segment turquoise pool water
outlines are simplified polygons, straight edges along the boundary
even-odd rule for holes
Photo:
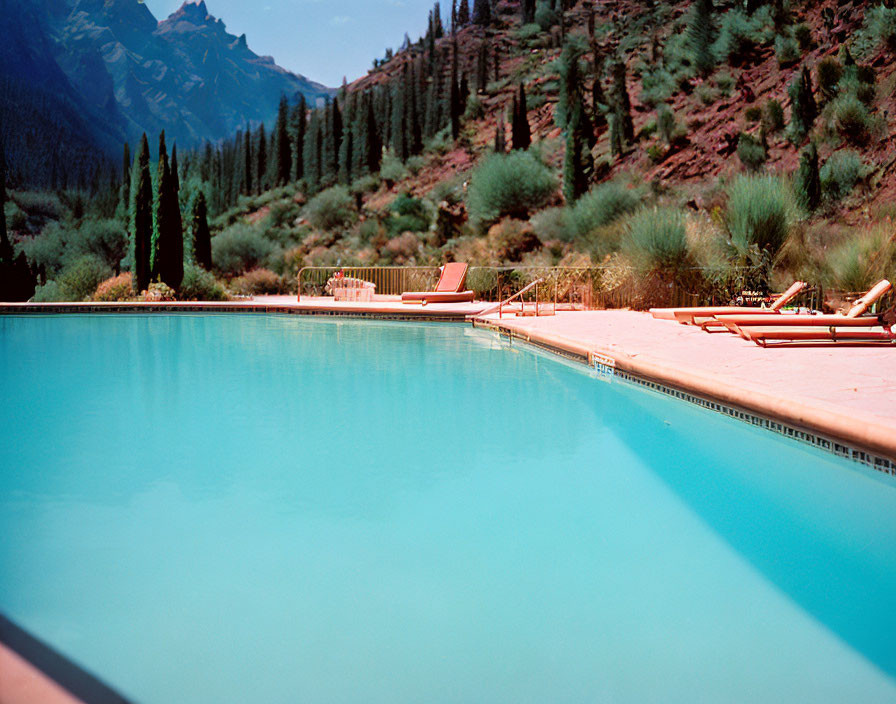
[[[224,315],[0,317],[0,610],[138,703],[226,702],[896,702],[896,482],[867,470],[710,412],[619,382],[605,383],[562,363],[465,327]]]

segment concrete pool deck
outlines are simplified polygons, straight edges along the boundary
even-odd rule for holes
[[[879,455],[896,463],[896,345],[855,346],[844,343],[761,347],[728,333],[709,334],[694,326],[685,326],[673,321],[657,320],[646,313],[618,310],[596,311],[558,312],[553,316],[523,318],[488,316],[479,320],[506,334],[588,359],[594,353],[610,358],[618,370],[813,432]]]

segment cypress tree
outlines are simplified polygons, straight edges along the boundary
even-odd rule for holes
[[[821,188],[817,148],[814,142],[810,142],[802,151],[800,157],[800,163],[796,181],[796,190],[799,203],[808,213],[817,209],[821,202]]]
[[[535,22],[535,14],[536,4],[535,0],[522,0],[521,5],[521,10],[522,24],[530,24]]]
[[[392,123],[391,130],[392,146],[399,159],[404,162],[409,156],[409,148],[407,136],[407,117],[408,111],[406,107],[407,96],[406,83],[402,80],[396,80],[392,104]]]
[[[506,129],[504,115],[502,114],[497,118],[494,145],[494,152],[502,154],[506,152],[507,148],[506,141]]]
[[[184,257],[183,222],[180,207],[180,186],[179,169],[176,142],[173,146],[170,167],[171,182],[168,197],[169,218],[171,226],[171,242],[167,272],[168,279],[162,279],[175,290],[179,289],[183,279],[183,261]]]
[[[526,98],[524,86],[521,82],[519,89],[519,97],[514,99],[512,118],[512,149],[517,150],[527,150],[531,144],[531,132],[528,120]]]
[[[153,228],[150,255],[150,274],[152,279],[157,279],[160,274],[161,247],[162,233],[163,229],[167,229],[167,220],[169,212],[163,205],[163,184],[166,189],[168,185],[168,178],[167,173],[169,169],[167,151],[165,140],[165,133],[163,129],[159,137],[158,160],[155,177],[155,184],[153,206]],[[219,181],[217,188],[221,191],[221,185]]]
[[[474,24],[485,27],[492,23],[490,0],[474,0],[474,4],[472,20]]]
[[[292,162],[292,146],[290,142],[288,131],[288,105],[285,96],[282,96],[279,104],[276,125],[276,145],[277,149],[276,160],[276,184],[282,186],[290,181]]]
[[[482,42],[480,43],[477,57],[476,80],[477,92],[482,93],[486,91],[488,80],[488,44],[487,39],[483,38]]]
[[[409,98],[406,102],[408,110],[407,122],[408,132],[408,141],[410,154],[415,155],[422,152],[422,131],[420,122],[419,99],[419,82],[417,78],[417,73],[413,65],[408,68],[407,64],[405,65],[407,72],[404,76],[408,83],[406,89],[406,93]]]
[[[134,270],[134,286],[137,291],[142,291],[148,288],[151,278],[151,261],[153,226],[153,189],[149,163],[150,159],[148,141],[145,133],[143,133],[135,165],[137,170],[136,177],[136,185],[132,192],[131,220],[132,250],[132,258]]]
[[[433,26],[433,32],[436,39],[442,38],[444,35],[444,29],[442,21],[440,5],[440,2],[435,2],[433,12],[434,19]]]
[[[578,100],[572,109],[566,131],[566,151],[564,161],[564,179],[563,190],[567,203],[573,203],[588,190],[588,186],[593,169],[593,160],[588,143],[589,129],[587,125],[587,119],[582,102]]]
[[[457,13],[457,21],[458,27],[464,27],[470,23],[470,14],[468,0],[460,0]]]
[[[455,39],[453,47],[453,54],[450,81],[450,86],[449,109],[452,139],[457,140],[460,134],[461,104],[460,92],[458,84],[458,49],[457,42]]]
[[[796,143],[801,143],[807,136],[818,116],[818,108],[814,97],[811,79],[811,75],[807,66],[803,66],[799,75],[790,85],[788,90],[792,103],[791,112],[790,139]]]
[[[193,239],[194,258],[198,266],[210,271],[212,267],[211,246],[211,237],[207,219],[207,206],[204,192],[200,190],[194,202],[192,213],[192,223],[191,227]]]
[[[295,164],[294,171],[296,180],[302,179],[304,175],[304,145],[307,126],[307,106],[304,96],[300,95],[298,103],[293,110],[292,119],[295,148]]]
[[[714,70],[716,61],[712,48],[715,39],[715,31],[713,25],[713,0],[695,0],[691,12],[686,31],[687,42],[694,64],[702,76],[707,76]]]
[[[626,67],[623,61],[619,60],[614,64],[613,69],[614,84],[613,89],[613,111],[615,119],[618,123],[617,129],[621,129],[621,136],[626,143],[634,143],[634,131],[630,100],[626,85]]]
[[[458,20],[457,0],[452,0],[451,17],[451,33],[453,37],[456,32]]]
[[[167,156],[163,131],[160,136],[159,159],[157,174],[157,186],[152,267],[152,274],[176,291],[180,286],[183,276],[183,236],[174,178]]]
[[[120,200],[126,210],[130,201],[130,181],[131,163],[129,143],[125,142],[123,149],[122,176],[122,183],[121,187]]]
[[[382,144],[379,134],[374,110],[373,99],[367,99],[367,111],[366,118],[367,126],[366,130],[367,138],[367,168],[372,173],[376,173],[380,171],[382,152]]]
[[[243,153],[244,163],[243,186],[242,193],[248,195],[252,193],[253,179],[251,135],[249,125],[247,124],[244,138]]]
[[[179,196],[180,183],[179,174],[179,168],[177,154],[177,148],[176,143],[173,146],[170,164],[170,168],[175,192]]]
[[[357,130],[354,101],[348,96],[345,103],[345,124],[343,137],[341,141],[338,159],[338,179],[341,184],[348,184],[353,180],[354,139],[354,135]]]
[[[257,150],[257,193],[260,195],[266,187],[265,178],[267,171],[267,138],[264,124],[262,123],[259,127],[256,134]]]
[[[338,100],[334,99],[331,103],[331,112],[329,120],[329,128],[331,136],[328,147],[330,160],[329,165],[329,171],[334,179],[338,171],[338,157],[342,144],[344,133],[344,122]]]
[[[604,58],[597,52],[596,45],[594,45],[594,62],[592,88],[592,109],[595,128],[605,126],[607,122],[605,112],[605,107],[608,103],[604,93],[601,81],[604,65]]]

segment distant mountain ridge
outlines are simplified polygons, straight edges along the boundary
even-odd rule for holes
[[[81,149],[91,142],[106,152],[126,141],[135,142],[143,131],[152,137],[164,128],[169,140],[188,147],[228,137],[243,125],[272,121],[282,94],[292,102],[301,94],[313,105],[336,91],[281,68],[269,57],[260,57],[249,49],[245,35],[229,35],[223,22],[209,14],[204,1],[188,2],[160,23],[139,0],[0,0],[7,37],[0,47],[0,128],[11,163],[15,164],[17,154],[41,147],[28,138],[35,131],[59,129]],[[50,169],[45,158],[38,168]],[[26,115],[31,124],[21,124]]]

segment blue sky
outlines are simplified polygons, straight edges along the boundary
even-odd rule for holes
[[[273,56],[279,65],[330,86],[340,85],[344,75],[350,81],[366,74],[374,58],[382,57],[387,47],[398,48],[406,31],[414,41],[425,31],[428,13],[435,2],[428,0],[205,0],[209,12],[225,22],[228,32],[235,35],[246,33],[249,46],[256,54]],[[163,19],[180,7],[184,0],[144,0],[147,6],[158,20]],[[441,0],[443,18],[450,12],[451,0]]]

